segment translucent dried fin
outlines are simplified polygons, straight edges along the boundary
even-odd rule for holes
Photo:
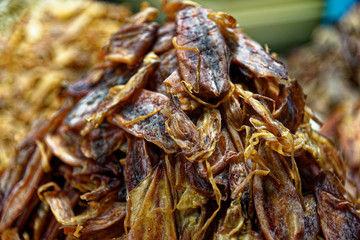
[[[244,152],[244,155],[245,159],[250,159],[255,163],[256,163],[263,169],[265,169],[262,171],[268,171],[267,175],[271,176],[279,185],[281,182],[269,169],[269,168],[266,164],[266,160],[259,154],[255,147],[257,145],[260,143],[260,138],[261,140],[262,134],[260,133],[254,133],[249,137],[249,141]]]
[[[226,118],[226,120],[231,126],[233,128],[238,131],[240,131],[241,127],[243,126],[246,115],[246,104],[243,104],[243,102],[239,101],[237,97],[233,94],[232,95],[228,100],[224,102],[222,106],[224,110]]]
[[[210,182],[214,192],[215,197],[218,207],[213,213],[210,218],[208,218],[204,225],[201,227],[200,231],[198,231],[194,237],[195,240],[199,239],[203,239],[203,236],[205,232],[220,210],[221,206],[221,198],[222,196],[220,191],[216,184],[212,173],[210,163],[209,165],[208,161],[205,161],[206,166],[208,174],[208,179]]]
[[[241,130],[241,128],[238,130],[234,128],[231,124],[226,121],[226,125],[227,129],[230,134],[237,151],[240,152],[244,152],[244,146],[238,132],[236,132]]]
[[[144,180],[135,188],[129,193],[127,204],[127,215],[125,223],[128,230],[128,238],[133,239],[154,239],[158,237],[165,239],[176,239],[175,218],[172,209],[174,208],[173,204],[173,200],[171,197],[171,186],[166,171],[166,167],[164,162],[160,162]],[[156,224],[154,221],[156,218]]]
[[[270,131],[278,139],[279,143],[285,147],[283,148],[288,150],[286,151],[289,152],[288,149],[292,149],[294,140],[290,131],[280,122],[273,118],[271,113],[267,107],[263,103],[252,97],[254,95],[250,92],[245,90],[238,84],[236,84],[236,90],[245,101],[247,103],[257,112],[262,119],[266,125],[266,132]],[[262,124],[261,121],[252,118],[254,123]],[[261,124],[254,127],[261,127]]]
[[[189,161],[202,160],[207,159],[212,155],[215,150],[215,147],[219,139],[220,134],[221,130],[221,115],[219,110],[210,108],[204,108],[204,112],[200,117],[197,122],[197,128],[199,132],[201,147],[201,151],[198,152],[187,158]]]
[[[304,200],[302,192],[301,181],[299,170],[296,163],[294,155],[294,142],[292,138],[291,156],[291,162],[292,176],[291,176],[294,181],[295,187],[300,198],[300,200],[304,210],[305,210]]]
[[[273,106],[272,108],[273,110],[271,114],[273,114],[275,112],[276,108],[275,109],[276,101],[274,99],[258,94],[252,94],[251,96],[243,100],[246,100],[244,101],[250,104],[251,101],[250,98],[261,98],[267,100],[271,102]]]

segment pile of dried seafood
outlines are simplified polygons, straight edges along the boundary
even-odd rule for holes
[[[19,237],[35,239],[263,239],[358,239],[360,235],[360,217],[355,203],[358,196],[351,196],[343,185],[348,184],[342,160],[330,142],[310,127],[311,116],[305,104],[305,97],[299,84],[289,79],[284,65],[237,28],[235,20],[225,13],[218,13],[189,2],[164,2],[163,7],[170,19],[162,27],[153,21],[158,10],[146,6],[115,34],[103,49],[100,61],[85,77],[67,87],[61,96],[62,107],[51,120],[31,132],[19,148],[10,168],[1,175],[1,208],[0,231],[4,240]]]

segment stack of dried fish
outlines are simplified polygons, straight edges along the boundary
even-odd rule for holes
[[[289,79],[284,65],[237,28],[235,20],[225,13],[216,13],[190,2],[164,2],[163,7],[170,19],[162,27],[152,21],[158,11],[146,6],[113,36],[103,49],[100,62],[83,78],[67,87],[62,96],[62,107],[51,121],[32,131],[20,147],[10,169],[1,176],[1,210],[0,231],[4,239],[20,237],[39,239],[277,239],[358,239],[360,235],[360,218],[353,198],[343,186],[347,183],[341,158],[327,139],[312,129],[309,123],[311,116],[306,110],[305,97],[299,84]]]
[[[0,42],[0,168],[8,165],[16,144],[23,138],[29,130],[32,123],[42,115],[47,117],[60,107],[57,96],[66,83],[72,82],[78,79],[96,63],[99,50],[106,42],[110,35],[119,28],[130,14],[129,10],[125,6],[102,3],[86,0],[48,0],[46,1],[31,1],[34,5],[30,7],[18,20],[13,29],[1,33]],[[23,4],[24,1],[14,1],[13,5],[17,2]]]

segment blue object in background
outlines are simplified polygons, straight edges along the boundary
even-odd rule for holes
[[[325,3],[325,13],[324,15],[323,22],[328,24],[332,24],[338,21],[356,2],[359,2],[356,0],[326,0]]]

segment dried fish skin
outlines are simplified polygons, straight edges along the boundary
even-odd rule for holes
[[[105,117],[115,109],[118,105],[127,100],[146,85],[151,75],[159,65],[159,59],[157,55],[150,51],[145,57],[143,61],[143,65],[124,85],[117,85],[112,87],[109,91],[106,97],[105,101],[102,102],[96,111],[92,116],[87,119],[89,123],[87,127],[85,132],[91,129],[91,124],[95,127],[102,123]]]

